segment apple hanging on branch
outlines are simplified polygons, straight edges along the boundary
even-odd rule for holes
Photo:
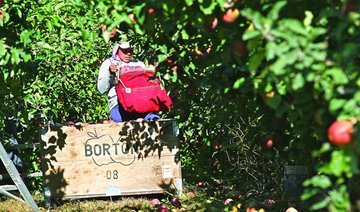
[[[235,21],[238,17],[240,14],[239,10],[237,8],[231,9],[233,8],[230,8],[226,10],[222,17],[222,19],[224,22],[231,23]]]
[[[328,129],[328,139],[334,144],[341,147],[346,146],[350,144],[352,140],[354,129],[353,125],[351,122],[344,120],[338,120],[334,122],[333,122]]]

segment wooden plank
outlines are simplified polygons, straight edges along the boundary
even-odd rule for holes
[[[80,127],[65,126],[55,129],[49,129],[42,134],[43,146],[43,158],[44,186],[50,189],[51,197],[64,199],[105,196],[159,193],[176,189],[181,192],[182,187],[181,178],[181,167],[179,157],[179,149],[177,135],[177,126],[175,120],[160,120],[155,122],[131,122],[108,124],[85,125]]]

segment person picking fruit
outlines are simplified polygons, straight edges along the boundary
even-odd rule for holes
[[[98,76],[97,83],[97,87],[100,93],[103,94],[108,93],[108,105],[110,112],[110,119],[116,122],[120,122],[134,120],[141,118],[147,121],[160,119],[159,114],[151,112],[147,113],[143,113],[127,112],[118,101],[118,99],[115,86],[116,86],[116,75],[120,71],[125,71],[129,69],[137,69],[146,68],[144,62],[134,59],[133,58],[133,48],[129,42],[122,41],[114,46],[111,57],[107,59],[101,64]]]

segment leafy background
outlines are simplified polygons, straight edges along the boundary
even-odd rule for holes
[[[284,167],[288,165],[300,165],[308,167],[309,174],[302,200],[309,203],[302,206],[310,210],[346,211],[351,209],[359,198],[348,183],[358,177],[359,130],[355,132],[352,148],[339,148],[329,143],[327,137],[327,129],[332,122],[338,119],[348,119],[358,129],[360,114],[359,44],[360,22],[359,4],[355,0],[333,1],[280,1],[264,0],[256,2],[243,0],[233,1],[218,0],[184,1],[120,1],[101,0],[41,1],[19,0],[6,2],[1,6],[5,19],[0,21],[0,62],[1,66],[0,85],[0,128],[4,130],[6,117],[17,117],[22,128],[19,134],[21,142],[32,143],[37,141],[39,125],[51,123],[82,122],[99,122],[108,118],[107,99],[96,90],[96,79],[100,63],[109,56],[113,45],[121,39],[130,39],[136,44],[136,56],[149,64],[159,63],[158,74],[165,80],[167,88],[174,102],[174,108],[161,116],[177,118],[181,132],[180,138],[184,179],[188,184],[205,184],[208,192],[220,196],[256,193],[265,197],[282,198]],[[38,156],[38,150],[34,148],[24,161],[29,172],[40,170],[39,163],[34,162]],[[239,13],[232,22],[227,22],[222,18],[229,8]],[[263,144],[266,139],[274,140],[274,146],[269,148]],[[114,28],[118,29],[115,38],[109,38],[109,31]],[[41,190],[41,181],[32,182],[33,187]],[[9,136],[1,129],[1,136],[6,143]],[[101,29],[102,23],[108,27],[104,33]]]

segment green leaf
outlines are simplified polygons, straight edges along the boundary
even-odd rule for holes
[[[301,200],[307,200],[314,196],[315,195],[319,193],[319,190],[314,188],[310,190],[306,190],[301,196]],[[310,180],[306,180],[304,183],[304,184],[308,184],[307,182]]]
[[[340,68],[335,67],[325,70],[324,74],[322,75],[325,77],[331,77],[332,81],[337,84],[345,84],[349,81],[347,76]]]
[[[243,35],[242,37],[244,41],[254,38],[262,34],[261,33],[261,32],[257,30],[246,30]]]
[[[314,16],[313,15],[311,11],[305,11],[305,18],[303,22],[303,24],[306,26],[304,27],[311,28],[311,23]]]
[[[329,168],[330,168],[332,174],[338,177],[340,177],[342,174],[351,175],[352,171],[351,163],[350,163],[352,159],[342,150],[335,150],[337,151],[333,151],[331,155],[331,159],[329,164]]]
[[[160,63],[166,60],[167,56],[168,55],[163,54],[159,54],[157,57],[158,62]]]
[[[346,101],[347,100],[341,99],[332,99],[330,102],[329,107],[329,111],[333,113],[334,113],[345,105]]]
[[[181,35],[184,40],[188,40],[189,39],[189,35],[186,30],[182,30],[181,33]]]
[[[19,64],[20,62],[20,56],[19,52],[22,50],[16,49],[12,49],[10,50],[11,54],[11,63],[14,64]]]
[[[325,175],[320,175],[312,177],[310,181],[313,186],[318,187],[324,189],[329,188],[332,184],[332,183],[329,177]]]
[[[205,1],[199,0],[200,5],[199,6],[201,11],[206,15],[211,15],[213,12],[216,6],[217,2],[215,1]]]
[[[277,92],[281,95],[285,95],[287,92],[287,87],[284,81],[282,81],[276,84],[276,86]]]
[[[304,87],[305,83],[305,80],[302,74],[300,73],[298,73],[294,76],[296,77],[292,80],[292,84],[291,86],[294,91],[296,91]]]
[[[286,57],[282,57],[280,58],[274,63],[270,65],[270,69],[272,70],[275,75],[282,75],[286,73],[285,66],[286,68],[287,62]]]
[[[51,47],[48,43],[44,42],[40,42],[42,41],[38,42],[37,41],[36,46],[38,46],[40,48],[49,49],[53,49],[53,47]]]
[[[233,87],[235,89],[239,89],[244,82],[245,82],[245,78],[244,77],[240,77],[242,78],[237,79],[234,84]]]
[[[185,2],[187,6],[191,6],[193,4],[193,0],[185,0]]]
[[[271,20],[272,21],[274,21],[278,19],[280,10],[288,3],[285,1],[278,1],[278,3],[277,1],[271,10],[268,14],[267,18]]]
[[[330,202],[332,200],[328,197],[325,198],[314,204],[309,208],[312,210],[319,210],[326,207]]]
[[[269,98],[267,102],[266,102],[269,107],[273,109],[277,109],[281,103],[282,98],[281,97],[281,96],[276,94],[271,98]]]
[[[308,33],[301,22],[297,20],[293,19],[283,19],[281,22],[282,27],[284,27],[292,31],[301,35],[307,36],[308,34]]]
[[[260,51],[256,53],[250,58],[249,63],[249,69],[252,71],[256,71],[262,62],[264,58],[264,51]]]
[[[33,32],[29,30],[26,30],[22,31],[20,35],[20,39],[24,44],[25,46],[30,43],[31,43],[31,41],[30,37]],[[0,54],[1,56],[1,52]]]

